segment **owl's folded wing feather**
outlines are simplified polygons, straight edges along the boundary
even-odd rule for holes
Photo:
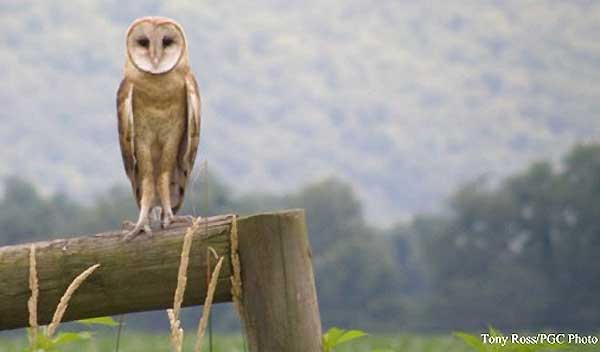
[[[136,162],[134,148],[134,132],[132,100],[133,84],[126,78],[121,81],[117,94],[117,105],[118,129],[120,146],[124,167],[127,175],[129,179],[139,208],[141,196],[136,176],[135,167]]]
[[[178,161],[173,174],[173,178],[171,188],[172,207],[175,214],[181,208],[184,198],[188,179],[192,173],[199,143],[201,120],[201,103],[198,85],[194,75],[190,72],[185,76],[186,84],[187,112],[187,117],[186,127],[179,150]]]

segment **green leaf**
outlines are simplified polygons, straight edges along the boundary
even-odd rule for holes
[[[324,352],[330,352],[334,347],[338,345],[367,335],[364,331],[356,330],[346,330],[335,327],[334,326],[323,335],[323,344]]]
[[[106,317],[99,317],[80,320],[76,321],[79,323],[86,325],[101,325],[114,327],[119,325],[112,317],[108,316]]]
[[[502,332],[501,332],[497,330],[491,326],[489,326],[489,330],[490,336],[496,337],[503,336]]]
[[[343,335],[337,339],[337,345],[362,337],[367,335],[368,334],[363,331],[359,330],[350,330],[346,332]]]
[[[339,338],[344,334],[345,330],[336,327],[332,327],[331,329],[327,331],[324,335],[324,339],[327,343],[328,345],[332,347],[336,345]]]
[[[459,338],[466,344],[473,348],[477,351],[482,352],[486,352],[487,350],[487,346],[483,343],[481,338],[478,336],[462,332],[457,332],[459,333],[454,333],[455,336]]]
[[[54,345],[62,345],[71,343],[90,339],[92,335],[90,332],[78,332],[80,333],[72,332],[65,332],[58,334],[52,341]]]

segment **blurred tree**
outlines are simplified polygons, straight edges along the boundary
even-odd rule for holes
[[[0,203],[0,228],[2,232],[0,239],[0,245],[12,244],[55,237],[63,230],[63,226],[71,219],[76,219],[80,214],[78,208],[63,195],[56,195],[50,200],[43,198],[30,183],[16,177],[10,177],[5,180],[4,195]]]
[[[566,156],[563,161],[564,168],[560,172],[557,192],[560,202],[558,210],[555,215],[555,220],[558,224],[553,236],[557,266],[560,270],[558,281],[560,285],[558,292],[563,303],[569,301],[569,305],[562,305],[560,321],[569,326],[591,327],[598,324],[598,316],[592,312],[600,311],[600,304],[597,299],[600,292],[600,270],[597,264],[600,251],[600,186],[600,144],[576,145]]]
[[[432,327],[460,327],[482,328],[489,324],[500,327],[516,328],[582,326],[591,326],[599,321],[590,311],[600,308],[593,297],[600,293],[600,271],[594,265],[600,246],[600,207],[596,200],[600,195],[600,145],[576,146],[565,159],[563,168],[557,174],[547,162],[533,163],[527,170],[507,179],[493,190],[483,177],[467,184],[449,198],[449,211],[444,214],[416,217],[411,226],[416,233],[413,247],[426,285],[426,310]],[[566,301],[578,303],[565,305]]]
[[[184,207],[181,212],[183,214],[191,214],[195,216],[210,216],[228,213],[233,213],[237,211],[234,207],[234,200],[230,188],[211,173],[207,173],[201,170],[190,182],[186,196]]]
[[[548,162],[534,163],[527,169],[491,187],[485,177],[466,183],[448,199],[447,211],[436,214],[420,214],[410,221],[385,230],[370,227],[364,217],[359,199],[348,184],[333,178],[310,184],[295,193],[284,195],[256,193],[237,196],[214,175],[198,177],[191,184],[184,212],[202,216],[231,212],[246,213],[295,207],[306,209],[324,327],[335,325],[371,329],[409,328],[414,329],[479,329],[492,325],[502,328],[594,328],[600,321],[596,313],[600,308],[595,298],[600,294],[600,269],[596,264],[600,247],[600,151],[600,145],[581,145],[573,148],[556,171]],[[5,179],[4,193],[0,201],[0,245],[52,238],[59,236],[96,232],[118,228],[123,220],[136,218],[137,210],[129,187],[114,187],[99,195],[90,206],[77,203],[64,194],[43,197],[29,182],[14,177]],[[131,326],[164,329],[167,322],[154,313],[133,316],[129,321]],[[224,330],[239,326],[231,307],[219,307],[215,312],[215,325]],[[192,309],[183,316],[190,325],[196,320],[198,312]]]
[[[137,217],[138,211],[134,198],[131,191],[128,187],[118,187],[116,186],[109,189],[105,192],[97,197],[92,205],[83,209],[83,214],[75,223],[76,230],[79,234],[94,233],[102,232],[121,228],[123,220],[130,220],[134,221]]]
[[[522,174],[509,178],[502,189],[511,194],[515,207],[519,211],[516,215],[515,222],[517,229],[525,234],[525,250],[528,261],[536,261],[531,265],[536,265],[548,281],[556,280],[555,247],[553,243],[552,235],[556,230],[558,205],[557,192],[559,188],[557,184],[558,180],[548,162],[536,162]]]
[[[317,284],[324,326],[347,326],[350,321],[353,327],[365,328],[376,325],[380,328],[389,327],[392,322],[396,324],[401,309],[397,302],[400,272],[396,268],[393,247],[390,240],[382,235],[378,230],[367,226],[362,211],[360,202],[349,185],[335,178],[331,178],[305,186],[300,192],[284,197],[284,203],[291,207],[305,208],[310,238],[313,251]],[[393,309],[389,309],[392,302]]]
[[[287,196],[284,201],[289,207],[305,208],[311,244],[316,253],[323,253],[340,244],[340,241],[347,242],[364,234],[365,222],[360,203],[349,185],[331,177],[323,181],[311,184],[303,188],[300,192]]]

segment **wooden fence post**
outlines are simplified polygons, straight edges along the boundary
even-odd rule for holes
[[[239,224],[239,244],[243,289],[243,315],[250,352],[322,352],[321,327],[310,248],[304,214],[302,210],[284,212],[263,214],[250,218],[241,218]]]

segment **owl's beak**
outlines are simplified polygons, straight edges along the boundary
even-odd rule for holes
[[[151,62],[155,68],[158,67],[159,62],[159,58],[157,54],[156,56],[156,53],[152,53],[152,55],[150,57]]]
[[[158,50],[157,46],[154,46],[151,48],[150,55],[151,62],[155,68],[157,68],[159,63],[159,59],[160,59]]]

